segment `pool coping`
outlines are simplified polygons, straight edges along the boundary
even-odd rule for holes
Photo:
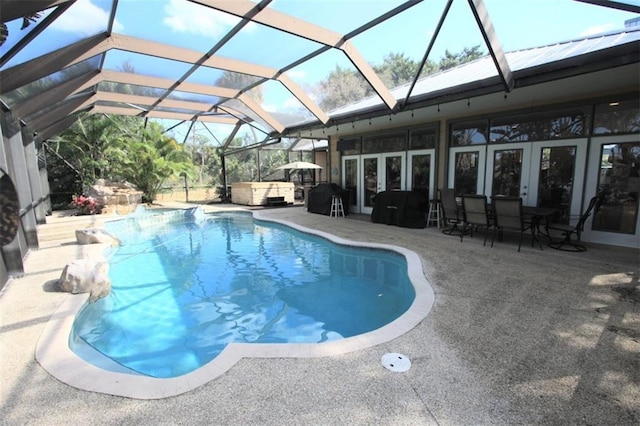
[[[197,388],[221,376],[243,358],[308,358],[338,355],[369,348],[392,340],[410,331],[426,317],[434,304],[435,296],[433,289],[424,275],[422,261],[416,253],[402,247],[388,244],[355,242],[328,233],[307,228],[284,220],[267,217],[257,211],[249,211],[256,220],[278,223],[300,231],[325,238],[337,244],[394,251],[403,255],[406,259],[408,276],[415,289],[415,299],[407,311],[394,321],[374,331],[343,339],[320,343],[231,343],[215,358],[197,370],[174,378],[159,378],[108,371],[95,366],[82,359],[71,350],[68,343],[75,317],[88,300],[89,294],[71,294],[49,319],[37,343],[35,357],[42,367],[60,381],[78,389],[137,399],[160,399],[179,395]],[[104,244],[96,244],[90,251],[90,256],[101,257]]]

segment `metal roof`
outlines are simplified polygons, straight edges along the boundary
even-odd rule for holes
[[[640,53],[640,28],[602,34],[587,38],[505,53],[505,57],[510,65],[512,71],[516,76],[519,71],[524,71],[542,66],[552,67],[556,63],[575,57],[618,47],[628,45],[627,51]],[[413,89],[411,95],[415,98],[433,96],[447,90],[451,91],[469,84],[497,77],[497,73],[491,57],[485,56],[476,60],[419,79]],[[329,113],[334,116],[343,115],[381,106],[378,98],[370,97],[359,102],[350,104]],[[410,87],[408,83],[391,90],[392,95],[399,100],[406,97]]]
[[[548,63],[638,42],[636,30],[504,53],[503,48],[524,37],[517,31],[525,24],[519,11],[526,3],[501,0],[374,0],[316,1],[268,0],[256,1],[240,0],[1,0],[0,19],[10,33],[0,49],[0,98],[13,117],[44,138],[52,137],[73,123],[79,112],[133,115],[162,121],[167,128],[188,133],[195,121],[203,124],[221,145],[242,132],[257,134],[264,141],[288,134],[302,123],[327,124],[334,118],[368,107],[381,108],[388,113],[408,108],[426,95],[484,79],[497,79],[502,90],[511,91],[516,83],[512,74]],[[374,65],[382,53],[401,52],[418,63],[437,60],[438,47],[455,52],[457,47],[481,46],[488,52],[485,58],[420,80],[415,75],[412,82],[393,89]],[[375,95],[328,112],[320,107],[323,94],[318,85],[337,69],[353,70],[365,79]],[[623,20],[637,18],[640,8],[635,1],[561,0],[570,13],[586,12],[591,18]],[[528,1],[537,9],[557,10],[559,1],[550,1]],[[535,32],[533,44],[544,39],[545,31]],[[22,18],[39,13],[24,29]],[[572,16],[558,16],[559,22]],[[465,37],[456,38],[465,28]],[[305,79],[314,73],[315,80]]]

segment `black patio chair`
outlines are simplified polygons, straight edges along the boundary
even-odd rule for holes
[[[458,226],[464,224],[460,207],[456,203],[454,191],[453,189],[442,189],[438,190],[440,203],[442,208],[443,221],[444,225],[449,227],[444,229],[442,232],[447,235],[459,235],[464,231]]]
[[[530,229],[532,240],[532,248],[535,240],[540,244],[534,233],[534,227],[531,222],[526,221],[523,213],[522,198],[506,197],[492,197],[494,228],[493,237],[491,246],[493,246],[495,240],[496,232],[502,233],[503,230],[513,230],[519,232],[519,239],[518,252],[520,252],[524,232]],[[541,244],[540,249],[542,248]]]
[[[583,232],[585,223],[587,219],[592,213],[596,209],[601,206],[604,200],[602,196],[596,196],[591,199],[587,208],[579,218],[578,222],[574,225],[556,224],[548,224],[548,230],[550,241],[548,244],[549,247],[559,250],[573,252],[583,252],[588,249],[580,243],[581,239],[581,233]],[[550,230],[561,231],[562,240],[553,241]]]
[[[485,229],[484,245],[486,246],[486,243],[489,230],[493,225],[490,212],[487,203],[487,197],[483,195],[462,195],[463,229],[461,235],[461,243],[466,232],[469,233],[472,238],[473,236],[473,228],[484,227]]]

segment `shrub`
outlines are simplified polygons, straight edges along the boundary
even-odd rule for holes
[[[86,215],[101,214],[103,207],[95,198],[82,195],[74,195],[72,198],[71,206],[78,209],[80,215]]]

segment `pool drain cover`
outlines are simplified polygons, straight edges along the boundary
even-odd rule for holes
[[[388,353],[383,355],[381,361],[383,366],[387,369],[394,372],[405,372],[409,370],[411,366],[411,362],[408,357],[402,354],[396,353]]]

